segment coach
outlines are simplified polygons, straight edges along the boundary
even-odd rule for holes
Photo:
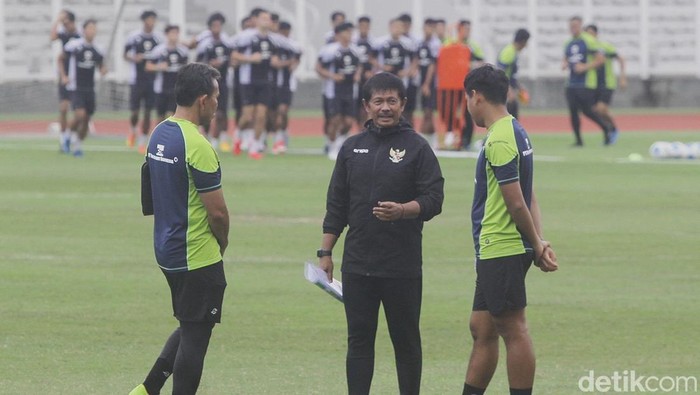
[[[401,117],[406,101],[406,92],[401,79],[389,73],[380,73],[369,79],[363,89],[363,105],[369,117],[361,133],[348,139],[340,150],[327,193],[327,210],[323,225],[322,245],[317,254],[320,259],[320,266],[328,275],[329,281],[333,276],[332,250],[344,228],[348,226],[343,257],[342,272],[344,299],[348,330],[348,348],[346,364],[349,394],[369,394],[374,368],[374,348],[380,302],[383,306],[395,352],[400,394],[418,394],[420,390],[422,356],[419,324],[422,293],[422,224],[441,212],[444,182],[439,164],[429,144]]]
[[[174,313],[180,326],[173,332],[144,382],[132,391],[131,395],[158,394],[171,372],[173,376],[173,394],[195,394],[201,378],[204,360],[214,325],[220,322],[224,290],[226,286],[222,257],[228,244],[229,217],[221,186],[221,172],[217,154],[203,135],[199,133],[198,125],[209,124],[217,111],[220,73],[211,66],[198,63],[183,66],[178,73],[175,86],[177,108],[173,116],[160,123],[154,130],[148,145],[147,162],[150,174],[154,219],[154,244],[156,259],[170,286]]]

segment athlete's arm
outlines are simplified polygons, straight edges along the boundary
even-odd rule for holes
[[[626,89],[627,85],[626,68],[626,64],[625,60],[621,55],[617,54],[616,57],[620,67],[619,84],[620,88],[622,89]]]
[[[430,96],[432,91],[432,87],[431,84],[433,81],[433,77],[435,73],[435,63],[433,63],[429,65],[426,73],[425,80],[422,85],[421,89],[424,96]]]
[[[50,36],[50,40],[53,41],[57,40],[59,38],[58,35],[58,27],[64,17],[64,13],[65,12],[61,11],[54,22],[53,23],[51,27]]]
[[[330,72],[330,70],[329,70],[324,67],[323,66],[320,61],[316,63],[315,70],[319,76],[323,78],[332,80],[335,79],[335,73]]]
[[[550,247],[547,241],[541,240],[537,231],[536,226],[530,211],[524,199],[519,181],[515,181],[508,183],[499,185],[508,212],[516,224],[519,231],[522,232],[533,247],[535,254],[535,261],[539,266],[541,262],[547,261],[545,266],[554,268],[551,270],[556,270],[556,263],[543,258],[544,249]]]
[[[200,192],[199,195],[202,202],[207,212],[207,217],[209,225],[220,247],[221,254],[223,255],[228,245],[229,225],[229,215],[224,198],[223,191],[220,187],[219,189],[208,192]]]
[[[145,67],[146,72],[154,72],[163,71],[167,68],[167,64],[164,62],[155,62],[151,60],[147,60]]]
[[[68,83],[68,70],[65,69],[65,64],[66,52],[62,51],[59,56],[58,59],[59,71],[62,84],[65,85]]]
[[[535,229],[538,236],[542,241],[543,235],[541,224],[541,212],[536,196],[534,189],[533,188],[530,207],[530,211]]]
[[[232,54],[232,58],[235,62],[248,64],[249,63],[253,64],[254,63],[260,63],[262,60],[262,54],[259,52],[251,53],[250,55],[246,55],[238,51],[234,51]]]

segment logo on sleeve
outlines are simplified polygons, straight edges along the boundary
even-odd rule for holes
[[[406,153],[406,152],[405,148],[404,150],[395,149],[392,147],[389,152],[389,156],[390,160],[394,163],[398,163],[402,161]]]

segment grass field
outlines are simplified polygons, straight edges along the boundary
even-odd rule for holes
[[[138,175],[142,157],[121,147],[122,139],[89,139],[83,160],[57,154],[55,141],[41,138],[4,138],[0,140],[0,394],[125,394],[143,379],[176,321],[172,318],[167,285],[154,260],[151,235],[153,219],[140,216]],[[535,173],[538,198],[543,210],[545,235],[556,249],[562,269],[554,274],[530,271],[528,316],[538,358],[536,389],[539,394],[577,394],[579,378],[592,370],[603,376],[629,369],[643,375],[700,376],[698,231],[700,222],[700,161],[626,161],[630,152],[645,154],[653,140],[698,141],[697,133],[625,133],[616,147],[601,147],[598,134],[586,135],[586,149],[569,149],[570,135],[531,135],[538,160]],[[228,281],[222,324],[215,329],[200,390],[201,394],[344,394],[345,321],[341,305],[303,280],[302,265],[319,247],[325,192],[333,164],[322,156],[300,155],[269,157],[259,163],[222,154],[224,189],[232,218],[231,246],[225,257]],[[469,220],[475,159],[440,159],[447,184],[443,214],[426,225],[424,235],[424,298],[422,322],[424,354],[423,389],[425,394],[460,394],[471,341],[467,327],[474,286],[473,254]],[[384,321],[379,328],[374,394],[397,394],[392,350]],[[508,390],[503,357],[489,393],[504,394]],[[296,147],[318,147],[320,140],[307,138],[294,141]]]

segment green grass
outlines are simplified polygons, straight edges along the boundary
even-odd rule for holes
[[[140,216],[138,179],[141,156],[121,149],[121,139],[91,139],[86,145],[86,157],[79,160],[56,153],[54,140],[36,139],[0,139],[0,254],[0,394],[126,393],[143,379],[176,321],[171,316],[168,287],[154,261],[151,235],[153,219]],[[560,272],[547,275],[533,270],[528,277],[529,322],[538,358],[536,386],[541,394],[576,394],[578,378],[593,368],[599,375],[631,369],[646,375],[699,375],[698,308],[698,236],[700,187],[697,162],[623,161],[632,152],[645,154],[653,140],[698,141],[693,133],[625,133],[617,147],[600,147],[598,134],[586,135],[586,149],[569,149],[569,135],[532,135],[536,155],[556,157],[557,161],[536,161],[536,189],[544,217],[545,236],[554,244],[561,264]],[[201,386],[200,394],[344,394],[345,321],[341,305],[302,279],[302,264],[319,247],[325,192],[333,164],[321,156],[269,157],[259,163],[222,154],[225,193],[232,217],[231,245],[225,259],[229,285],[225,299],[223,324],[215,328]],[[460,393],[469,349],[468,320],[474,286],[473,254],[469,218],[475,160],[471,159],[441,159],[447,187],[443,214],[426,225],[424,233],[424,298],[422,323],[424,354],[423,389],[425,394]],[[374,394],[397,393],[393,356],[384,321],[379,328]],[[492,384],[491,394],[507,393],[503,349],[501,363]],[[319,139],[303,139],[295,145],[316,146]]]

